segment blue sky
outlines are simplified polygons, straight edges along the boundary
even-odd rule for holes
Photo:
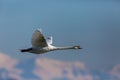
[[[73,0],[67,1],[68,0],[63,1],[51,0],[52,1],[46,0],[25,0],[27,1],[21,0],[1,0],[0,3],[0,52],[1,52],[14,58],[22,61],[26,61],[35,59],[38,55],[30,54],[29,53],[23,54],[18,51],[22,48],[30,47],[31,45],[31,36],[34,30],[38,28],[41,28],[46,37],[52,35],[54,41],[54,45],[59,46],[75,45],[79,45],[80,44],[83,49],[83,50],[58,51],[54,52],[50,52],[46,54],[39,55],[39,57],[45,57],[57,60],[68,61],[77,61],[84,62],[89,68],[94,69],[100,69],[98,70],[105,69],[109,69],[115,65],[120,63],[120,49],[119,51],[120,39],[119,35],[120,33],[120,2],[116,0],[117,1],[107,1],[109,0],[103,1],[99,1],[101,0],[96,1],[92,0],[88,1],[77,1],[79,0],[71,1]]]

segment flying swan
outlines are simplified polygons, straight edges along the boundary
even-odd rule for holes
[[[28,52],[32,53],[39,54],[45,53],[50,51],[61,50],[74,49],[83,49],[78,45],[79,46],[75,46],[61,47],[57,47],[52,45],[53,42],[52,37],[50,37],[47,39],[46,40],[43,34],[42,35],[41,29],[37,29],[37,31],[36,29],[32,36],[32,41],[31,39],[32,47],[31,48],[23,49],[21,49],[21,52]]]

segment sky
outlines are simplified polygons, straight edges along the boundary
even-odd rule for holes
[[[38,76],[39,79],[41,75],[46,76],[45,74],[38,75],[39,72],[36,72],[36,68],[40,70],[41,65],[39,61],[44,59],[48,61],[44,63],[48,64],[47,66],[51,66],[52,70],[53,70],[54,66],[50,64],[50,63],[67,66],[67,62],[71,64],[75,63],[75,69],[78,69],[79,65],[83,64],[86,66],[84,66],[85,70],[81,68],[79,68],[85,71],[86,71],[87,68],[88,69],[92,72],[96,71],[101,72],[101,71],[108,73],[110,72],[110,77],[112,73],[112,75],[116,75],[120,78],[120,72],[116,73],[116,68],[119,69],[120,67],[120,57],[119,59],[120,53],[119,47],[120,43],[120,36],[119,38],[120,30],[120,2],[117,0],[107,0],[103,1],[99,0],[96,1],[92,0],[87,1],[79,0],[60,0],[62,1],[53,0],[49,1],[49,0],[9,0],[0,0],[0,48],[1,56],[3,56],[3,63],[5,61],[4,56],[7,60],[8,57],[11,61],[12,69],[13,70],[18,74],[17,77],[20,77],[19,74],[23,75],[23,77],[27,77],[31,76],[32,73],[31,74],[27,74],[26,70],[30,73],[32,68],[34,73],[34,74]],[[28,53],[22,54],[19,49],[31,47],[31,37],[34,31],[39,28],[41,28],[44,35],[47,37],[52,35],[53,37],[53,45],[58,46],[70,46],[79,45],[84,49],[80,50],[71,50],[61,51],[49,52],[45,54],[41,54],[37,55]],[[90,78],[91,73],[89,72],[86,74],[90,74],[90,75],[87,75],[88,80],[104,80],[103,78],[97,79]],[[82,78],[80,74],[79,77],[75,79],[78,80],[87,80]],[[52,79],[53,75],[55,76],[54,74],[50,76],[49,75],[49,79],[51,76],[51,80],[57,80],[59,79]],[[42,73],[46,73],[47,68],[45,67]],[[71,78],[70,74],[67,77],[72,79],[69,80],[72,80],[76,77]],[[11,71],[6,66],[5,70]],[[59,80],[67,80],[68,79],[63,78]],[[60,71],[61,69],[57,68],[56,70]],[[19,69],[23,69],[23,70],[24,75],[21,70]],[[43,78],[42,76],[42,80],[48,80]],[[70,67],[69,69],[74,69],[69,66]],[[48,72],[52,73],[48,69]],[[102,74],[106,76],[106,74],[104,73]],[[58,72],[58,74],[60,78],[60,73],[59,74]],[[54,62],[54,61],[58,61],[59,62]],[[49,59],[51,62],[49,63]],[[2,62],[0,62],[1,66]],[[79,62],[78,64],[75,62]],[[29,66],[29,68],[26,67]],[[8,56],[7,58],[5,57]]]

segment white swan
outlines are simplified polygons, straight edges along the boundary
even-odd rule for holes
[[[73,49],[83,49],[79,46],[75,46],[63,47],[56,47],[52,45],[52,37],[50,37],[46,40],[42,33],[40,29],[38,29],[33,33],[31,43],[32,43],[32,47],[27,49],[21,49],[21,52],[28,52],[37,54],[41,54],[47,52],[56,50],[60,50]]]

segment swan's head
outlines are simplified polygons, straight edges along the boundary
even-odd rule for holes
[[[73,48],[78,49],[83,49],[79,46],[76,46]]]

